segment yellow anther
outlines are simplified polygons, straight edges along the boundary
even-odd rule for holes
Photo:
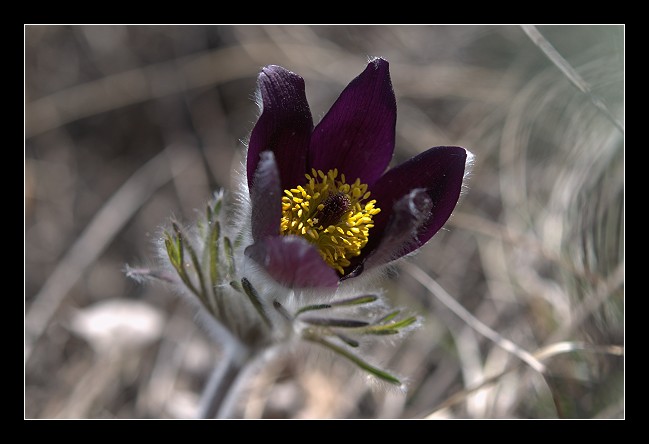
[[[380,212],[375,200],[367,201],[370,196],[366,185],[358,179],[351,183],[347,183],[345,175],[339,174],[337,168],[326,172],[312,169],[310,174],[305,174],[306,183],[284,191],[285,196],[282,197],[282,215],[279,232],[283,235],[298,235],[315,245],[325,262],[342,274],[346,271],[343,269],[351,264],[350,259],[361,254],[362,248],[368,243],[369,229],[373,227],[372,217]]]

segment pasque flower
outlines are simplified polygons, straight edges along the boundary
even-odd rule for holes
[[[421,247],[443,226],[450,216],[460,196],[467,158],[466,149],[453,146],[440,146],[432,148],[385,172],[393,156],[395,144],[396,104],[387,61],[378,57],[369,62],[365,70],[346,87],[315,129],[305,93],[305,83],[301,77],[279,66],[264,67],[257,80],[261,114],[248,140],[247,177],[252,207],[251,227],[254,243],[246,249],[246,255],[261,265],[273,279],[286,286],[303,288],[334,287],[342,280],[357,277],[366,270],[391,262]]]
[[[215,372],[215,383],[209,382],[204,397],[210,406],[219,406],[234,377],[247,362],[299,340],[315,343],[343,357],[381,381],[401,386],[401,379],[372,364],[362,355],[373,348],[366,345],[389,338],[390,344],[418,325],[418,317],[400,309],[390,309],[373,281],[363,282],[368,271],[389,263],[420,248],[445,224],[458,202],[469,154],[464,148],[449,146],[434,147],[389,170],[395,146],[396,104],[387,61],[379,58],[371,60],[364,71],[346,87],[320,123],[314,127],[302,77],[276,65],[263,68],[258,78],[258,103],[262,111],[249,139],[246,171],[239,176],[242,181],[234,193],[217,192],[195,225],[186,227],[175,221],[160,236],[160,267],[156,270],[128,268],[128,274],[136,278],[156,278],[168,282],[198,305],[205,324],[224,342],[239,350],[231,371]],[[215,414],[215,410],[207,407],[205,415]]]

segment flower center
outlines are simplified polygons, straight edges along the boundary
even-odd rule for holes
[[[368,242],[369,229],[373,227],[372,217],[380,212],[375,200],[367,201],[370,195],[367,184],[361,184],[359,179],[352,183],[346,183],[344,174],[338,175],[337,168],[326,173],[313,169],[311,175],[306,174],[307,184],[288,190],[284,190],[285,196],[282,197],[282,215],[279,232],[283,235],[293,234],[301,236],[316,246],[324,260],[332,267],[344,275],[344,268],[350,265],[350,258],[360,255],[361,250]]]

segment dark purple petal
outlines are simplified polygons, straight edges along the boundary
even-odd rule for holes
[[[339,279],[337,274],[322,258],[315,247],[299,236],[275,236],[266,238],[246,248],[245,254],[263,267],[270,276],[279,283],[290,288],[317,288],[326,287],[333,288],[337,286]]]
[[[253,239],[257,241],[268,236],[278,235],[281,216],[281,198],[282,190],[280,187],[280,178],[272,151],[265,151],[261,153],[260,158],[251,186],[250,191],[252,211],[251,220],[251,224]]]
[[[281,180],[282,189],[294,188],[298,184],[304,183],[305,178],[307,153],[313,125],[311,114],[306,97],[304,81],[301,77],[279,66],[272,65],[262,69],[258,79],[258,88],[261,99],[262,112],[251,134],[248,147],[247,166],[248,181],[250,185],[257,167],[260,154],[264,151],[270,151],[274,153]]]
[[[364,268],[370,268],[388,263],[419,247],[419,236],[423,227],[431,216],[432,202],[425,189],[417,188],[399,199],[393,206],[392,213],[380,238],[378,245],[364,261]]]
[[[308,169],[315,168],[325,172],[337,168],[340,173],[344,173],[349,183],[360,177],[362,183],[366,183],[371,186],[384,172],[392,157],[395,143],[396,109],[396,102],[389,74],[389,65],[387,61],[377,58],[370,62],[365,70],[349,84],[313,132],[309,152]]]
[[[386,232],[391,217],[399,209],[395,206],[401,198],[415,189],[423,188],[428,196],[432,205],[429,215],[419,230],[415,242],[398,253],[398,258],[418,248],[429,240],[446,222],[454,209],[459,198],[463,180],[467,155],[465,148],[449,146],[432,148],[394,168],[390,169],[385,175],[381,177],[371,190],[371,199],[376,199],[376,204],[382,211],[374,217],[374,227],[370,231],[370,239],[363,251],[363,257],[368,257],[379,245]]]

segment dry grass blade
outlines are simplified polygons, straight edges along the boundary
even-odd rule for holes
[[[535,370],[541,373],[545,372],[545,366],[537,359],[533,355],[489,327],[476,318],[469,312],[450,295],[433,279],[420,268],[414,264],[405,262],[400,266],[441,302],[468,325],[476,331],[490,340],[503,349],[513,354],[526,363]]]
[[[588,96],[591,102],[624,134],[624,125],[610,110],[603,100],[594,94],[590,86],[553,46],[538,30],[534,25],[523,25],[522,28],[534,44],[538,46],[553,64],[582,92]]]
[[[537,350],[534,354],[539,360],[545,360],[562,353],[567,353],[575,351],[589,351],[595,353],[601,353],[616,356],[622,356],[624,353],[624,347],[616,345],[609,345],[601,346],[591,345],[580,342],[575,342],[566,341],[562,342],[554,343]]]
[[[600,346],[593,346],[582,343],[565,341],[548,345],[534,352],[532,357],[540,361],[545,361],[552,357],[562,354],[577,351],[585,351],[593,353],[597,353],[606,354],[614,356],[622,356],[624,352],[623,347],[614,345]],[[462,402],[470,395],[491,385],[498,383],[505,375],[518,369],[521,364],[515,364],[509,366],[501,372],[486,379],[480,383],[474,386],[453,394],[433,409],[431,413],[425,417],[429,419],[434,419],[440,411]]]

